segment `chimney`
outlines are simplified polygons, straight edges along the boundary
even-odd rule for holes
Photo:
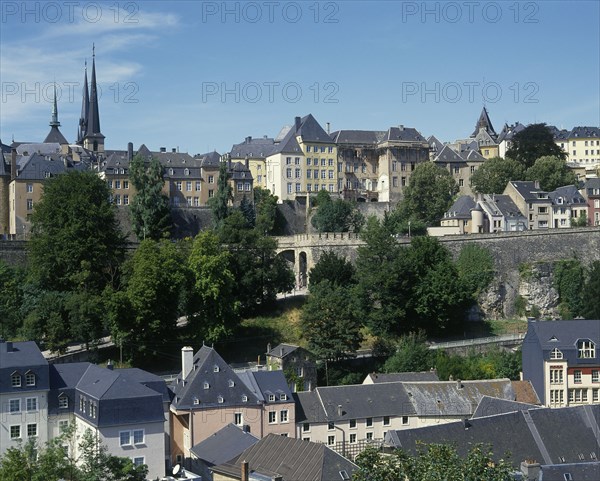
[[[284,356],[284,348],[280,348],[280,357],[283,358]]]
[[[540,184],[539,180],[535,180],[534,183],[534,185],[536,189],[540,189]]]
[[[109,359],[107,363],[107,369],[112,371],[114,368],[114,367],[111,360]]]
[[[342,406],[343,405],[338,405],[337,408],[337,414],[340,418],[341,417],[343,413]]]
[[[13,350],[13,343],[10,341],[6,341],[6,352],[12,352]]]
[[[456,386],[459,390],[463,388],[463,387],[462,383],[460,379],[459,378],[456,382]]]
[[[182,347],[182,380],[186,380],[193,367],[193,348],[189,346]]]
[[[252,139],[252,138],[253,137],[249,136],[245,138],[245,143],[247,144],[251,143]]]
[[[162,153],[166,153],[166,147],[160,147],[160,152]]]
[[[172,153],[176,153],[177,151],[177,149],[176,148],[172,148],[171,151]]]
[[[523,481],[537,481],[540,479],[540,475],[541,469],[540,464],[533,460],[526,460],[521,463],[520,468],[523,475]]]
[[[249,467],[248,462],[244,460],[241,464],[241,481],[249,481]]]
[[[246,154],[245,161],[245,165],[246,169],[250,170],[249,169],[249,158]]]
[[[329,136],[330,133],[330,122],[327,122],[326,125],[326,131]]]
[[[11,151],[11,181],[15,179],[16,177],[17,172],[16,163],[16,159],[17,153],[16,148],[12,148]]]
[[[399,126],[399,130],[402,131],[404,130],[404,125],[400,124]]]
[[[133,143],[131,142],[129,142],[127,146],[127,159],[130,163],[133,159]]]
[[[267,354],[269,354],[271,350],[271,345],[269,342],[267,345]]]
[[[297,117],[299,116],[295,117],[295,126],[296,130],[299,130],[301,125],[301,117]]]

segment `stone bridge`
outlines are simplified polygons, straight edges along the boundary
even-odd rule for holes
[[[518,285],[519,267],[522,263],[547,262],[576,257],[586,263],[600,259],[600,227],[587,227],[581,228],[544,230],[490,234],[473,234],[439,237],[439,241],[451,251],[456,257],[466,244],[473,243],[488,248],[494,257],[499,277],[510,285]],[[354,262],[356,258],[358,247],[365,244],[356,233],[322,233],[320,234],[301,234],[276,238],[278,242],[278,252],[286,258],[294,267],[298,287],[306,286],[309,272],[324,251],[332,250]],[[406,236],[397,240],[400,245],[408,245],[411,241]]]

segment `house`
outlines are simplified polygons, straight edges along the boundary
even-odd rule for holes
[[[317,368],[315,359],[312,353],[301,347],[294,345],[282,343],[271,350],[270,343],[267,347],[267,365],[269,370],[279,369],[286,373],[290,373],[297,380],[289,387],[293,392],[300,391],[309,391],[313,389],[317,386]]]
[[[524,125],[519,122],[514,123],[516,124],[509,125],[505,123],[497,139],[498,145],[498,156],[504,158],[506,157],[506,152],[512,147],[514,135],[520,132],[526,128]]]
[[[382,131],[356,130],[342,130],[333,132],[331,136],[337,147],[337,166],[340,177],[338,188],[344,198],[359,201],[397,202],[402,199],[416,165],[428,161],[430,147],[428,142],[416,129],[401,125]]]
[[[600,226],[600,179],[599,177],[587,179],[585,182],[582,190],[584,198],[587,199],[588,213],[588,225]]]
[[[591,126],[579,126],[574,128],[565,135],[554,135],[554,139],[556,144],[561,147],[567,156],[567,162],[587,166],[591,166],[600,164],[600,128]]]
[[[222,429],[203,441],[191,448],[191,466],[193,471],[201,475],[203,480],[208,481],[212,481],[212,475],[211,468],[224,463],[235,458],[248,448],[257,443],[259,439],[248,432],[233,424],[229,424]]]
[[[478,200],[478,204],[483,211],[484,221],[483,231],[493,233],[522,231],[527,229],[527,219],[521,212],[513,201],[510,196],[502,194],[483,194]]]
[[[270,434],[228,462],[212,468],[214,481],[235,481],[239,480],[274,481],[317,481],[350,480],[354,471],[358,469],[355,464],[322,444],[296,439],[292,439]]]
[[[346,455],[357,455],[368,445],[381,443],[390,430],[403,430],[421,426],[455,421],[472,416],[483,395],[515,401],[516,397],[510,381],[503,379],[484,381],[434,381],[388,382],[356,385],[320,387],[311,392],[301,392],[294,395],[297,402],[297,416],[296,421],[297,437],[306,440],[324,443],[339,453]]]
[[[277,148],[274,138],[270,138],[266,135],[260,138],[254,138],[250,136],[246,137],[244,142],[233,145],[229,154],[232,161],[245,163],[247,159],[250,172],[254,180],[254,186],[267,189],[266,158],[276,152]]]
[[[556,190],[548,193],[549,197],[552,202],[552,223],[553,228],[567,228],[572,227],[572,220],[578,221],[583,218],[587,224],[588,212],[588,206],[586,201],[574,185],[570,185],[557,188]]]
[[[498,136],[493,127],[486,108],[484,106],[479,117],[474,131],[470,137],[476,140],[481,154],[486,160],[494,157],[498,157],[498,144],[497,140]]]
[[[450,233],[464,234],[471,233],[473,226],[472,220],[473,216],[473,211],[478,208],[475,201],[471,196],[463,195],[458,197],[451,207],[445,213],[440,223],[441,227],[456,229]]]
[[[502,194],[508,195],[522,214],[526,217],[529,230],[538,229],[546,229],[551,227],[552,211],[552,201],[547,192],[540,189],[539,182],[523,181],[510,181]]]
[[[229,424],[233,424],[260,438],[272,433],[284,436],[295,437],[294,419],[296,415],[295,406],[292,395],[282,371],[248,371],[236,373],[213,348],[204,346],[194,355],[192,348],[187,346],[182,349],[182,370],[171,386],[174,396],[170,406],[171,424],[171,461],[189,468],[191,463],[191,449]]]
[[[590,320],[576,319],[574,320],[548,321],[530,321],[522,348],[523,378],[531,382],[540,400],[545,406],[554,407],[600,403],[600,352],[598,348],[600,340],[600,320]]]
[[[14,342],[0,341],[0,408],[2,412],[2,420],[0,424],[0,456],[7,449],[33,437],[41,444],[60,436],[68,426],[74,426],[77,438],[88,430],[94,433],[96,439],[106,445],[110,454],[129,458],[136,464],[147,464],[149,478],[164,477],[167,448],[168,420],[167,416],[170,397],[165,382],[159,377],[138,369],[120,369],[104,368],[88,363],[76,363],[49,365],[34,341]],[[67,447],[76,458],[79,448],[77,442]]]
[[[337,154],[336,146],[329,135],[310,113],[304,117],[295,117],[294,122],[291,126],[284,126],[274,141],[275,147],[265,160],[267,180],[266,186],[272,194],[276,195],[280,203],[286,200],[294,200],[299,197],[305,197],[322,190],[326,190],[331,193],[338,192],[338,173],[335,161]]]
[[[490,445],[495,460],[504,459],[512,463],[516,471],[520,468],[523,460],[530,464],[540,464],[548,466],[575,463],[583,463],[597,466],[600,453],[600,405],[558,409],[538,408],[528,410],[516,407],[506,412],[449,423],[412,429],[389,431],[385,441],[387,449],[400,449],[411,454],[417,454],[420,443],[447,443],[456,446],[459,455],[464,457],[475,444]]]

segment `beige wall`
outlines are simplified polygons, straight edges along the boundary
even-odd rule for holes
[[[16,179],[10,183],[9,192],[9,233],[17,238],[21,238],[25,235],[29,234],[31,225],[28,218],[33,212],[33,206],[40,200],[43,193],[43,184],[41,181]],[[28,210],[28,199],[32,202],[32,207]]]

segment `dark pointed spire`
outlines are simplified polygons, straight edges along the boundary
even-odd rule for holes
[[[492,138],[498,137],[496,132],[495,132],[485,106],[484,106],[477,122],[475,130],[471,136],[472,138],[476,137],[482,127]]]
[[[58,119],[57,100],[56,85],[54,82],[54,96],[52,114],[51,122],[48,124],[52,127],[58,127],[61,125]]]
[[[98,105],[98,97],[95,66],[95,44],[93,50],[93,56],[91,80],[89,106],[87,124],[86,136],[101,134],[100,125]]]
[[[89,100],[89,94],[87,74],[87,60],[85,60],[84,82],[82,96],[82,104],[81,115],[79,121],[79,127],[78,131],[77,142],[81,144],[87,132],[88,114],[90,101]]]

